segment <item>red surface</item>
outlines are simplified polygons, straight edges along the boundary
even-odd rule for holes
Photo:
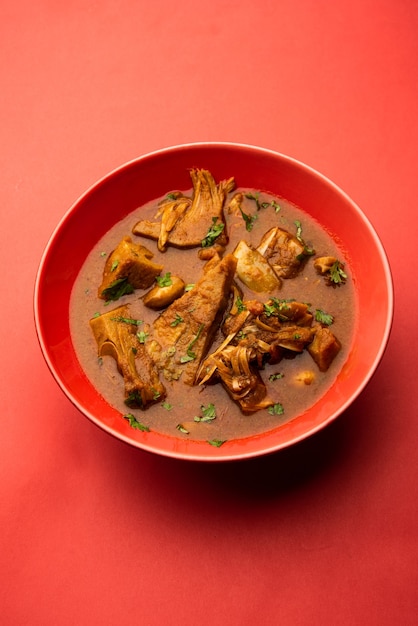
[[[13,3],[9,0],[2,3],[0,26],[1,147],[2,321],[0,550],[2,624],[17,624],[285,624],[415,624],[418,611],[418,553],[416,351],[417,290],[415,272],[418,182],[416,173],[418,70],[418,6],[414,0],[350,1],[213,2],[200,6],[190,1],[141,3],[130,1]],[[84,190],[114,167],[149,151],[173,144],[204,140],[246,142],[274,149],[304,161],[336,182],[359,204],[379,233],[391,262],[395,286],[395,320],[386,355],[369,385],[351,407],[327,429],[297,446],[263,459],[228,465],[197,465],[149,455],[112,438],[84,419],[63,395],[45,365],[34,331],[32,305],[34,280],[44,246],[64,212]]]

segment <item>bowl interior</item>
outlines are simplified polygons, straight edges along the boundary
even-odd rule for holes
[[[383,247],[371,224],[354,202],[333,183],[311,168],[293,159],[271,151],[244,145],[217,143],[184,145],[152,153],[122,166],[99,181],[78,200],[63,218],[50,239],[41,261],[35,287],[35,323],[42,351],[52,374],[66,395],[83,414],[109,433],[137,447],[172,457],[200,460],[229,460],[252,457],[274,451],[292,444],[312,434],[336,418],[358,396],[372,376],[382,356],[388,340],[393,312],[393,296],[390,269]],[[168,189],[188,188],[190,184],[189,171],[193,167],[206,168],[219,180],[233,175],[239,186],[260,189],[285,198],[312,216],[329,231],[344,251],[354,277],[357,300],[357,326],[351,352],[335,383],[315,405],[299,417],[266,434],[228,442],[218,449],[203,443],[170,437],[153,432],[143,433],[132,429],[116,410],[109,406],[87,379],[79,364],[71,342],[69,324],[69,304],[72,287],[87,255],[100,238],[117,222],[139,206],[166,193]]]

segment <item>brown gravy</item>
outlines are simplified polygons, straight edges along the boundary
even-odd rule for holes
[[[129,413],[151,430],[176,437],[200,440],[229,440],[251,436],[271,430],[292,419],[317,401],[332,384],[346,359],[351,347],[356,318],[356,301],[353,281],[347,261],[342,250],[328,233],[310,216],[297,207],[283,199],[260,193],[259,200],[268,203],[273,200],[281,206],[278,211],[271,207],[257,211],[253,199],[245,198],[242,208],[246,214],[257,215],[252,230],[248,231],[241,216],[225,213],[229,238],[228,251],[233,251],[237,243],[242,239],[256,247],[264,233],[273,226],[280,226],[295,235],[297,220],[302,224],[304,241],[315,248],[315,256],[333,255],[344,263],[347,276],[346,284],[333,288],[315,271],[311,258],[296,278],[284,280],[277,296],[282,299],[294,299],[310,304],[313,312],[317,307],[335,317],[331,329],[343,346],[327,372],[321,372],[307,351],[273,365],[268,364],[261,373],[269,394],[285,409],[282,415],[273,415],[266,409],[245,416],[228,395],[221,383],[191,387],[179,381],[169,383],[164,381],[167,391],[166,402],[153,405],[145,410],[131,410],[124,404],[124,383],[111,356],[98,359],[96,343],[88,322],[96,313],[105,313],[122,304],[129,303],[132,317],[151,323],[159,313],[148,309],[142,303],[141,298],[145,292],[138,291],[108,304],[97,297],[97,289],[101,282],[105,260],[124,236],[131,235],[132,228],[139,219],[154,219],[159,198],[138,209],[116,224],[97,244],[86,259],[73,288],[70,310],[70,325],[72,339],[78,359],[88,378],[110,405],[120,411],[122,417]],[[186,284],[195,283],[201,274],[204,262],[198,258],[197,249],[181,250],[170,247],[163,253],[159,252],[155,241],[132,236],[133,240],[140,242],[154,253],[153,261],[162,264],[165,272],[180,276]],[[208,422],[196,422],[193,417],[202,415],[202,408],[212,403],[216,410],[216,418]],[[314,381],[308,385],[297,380],[298,374],[307,370],[314,372]],[[268,294],[255,294],[240,284],[246,298],[268,301]],[[282,374],[274,380],[268,380],[272,374]],[[259,194],[256,190],[239,190],[248,193]],[[193,194],[191,189],[184,194]]]

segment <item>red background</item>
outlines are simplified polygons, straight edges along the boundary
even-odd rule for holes
[[[197,3],[190,0],[139,2],[133,0],[5,2],[0,9],[0,232],[2,237],[1,314],[2,348],[0,466],[0,619],[5,625],[258,624],[312,625],[321,624],[416,625],[418,609],[418,552],[416,352],[417,328],[416,252],[418,179],[417,173],[418,5],[414,0],[298,0],[263,0]],[[395,284],[395,319],[387,352],[372,381],[352,406],[331,426],[298,446],[259,460],[222,465],[187,463],[150,455],[111,438],[78,413],[60,391],[46,367],[37,342],[32,313],[33,286],[42,251],[55,226],[75,199],[98,178],[130,159],[161,147],[196,141],[231,141],[255,144],[288,154],[314,167],[336,182],[359,204],[374,225],[388,253]]]

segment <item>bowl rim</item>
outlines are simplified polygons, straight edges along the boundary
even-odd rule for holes
[[[244,460],[270,454],[294,445],[322,430],[344,412],[363,391],[374,375],[382,359],[387,347],[393,323],[394,311],[394,284],[389,260],[384,246],[372,222],[352,198],[332,180],[311,166],[293,157],[272,149],[246,143],[223,141],[199,141],[172,145],[154,150],[129,160],[114,168],[95,181],[82,193],[77,198],[65,212],[53,230],[48,239],[41,256],[35,279],[33,295],[33,310],[36,333],[43,357],[54,379],[65,395],[78,410],[98,427],[114,437],[134,447],[166,457],[184,460],[218,462]],[[91,194],[109,180],[144,161],[180,151],[206,148],[241,150],[266,155],[280,159],[295,167],[303,170],[330,188],[348,202],[363,222],[374,242],[384,272],[387,302],[385,323],[379,347],[361,383],[340,407],[321,422],[288,441],[279,442],[256,451],[222,454],[222,448],[217,449],[218,454],[203,454],[180,452],[173,450],[163,450],[153,445],[132,439],[118,432],[103,422],[77,400],[61,378],[52,360],[49,348],[42,333],[41,312],[41,287],[48,258],[57,237],[76,208]]]

